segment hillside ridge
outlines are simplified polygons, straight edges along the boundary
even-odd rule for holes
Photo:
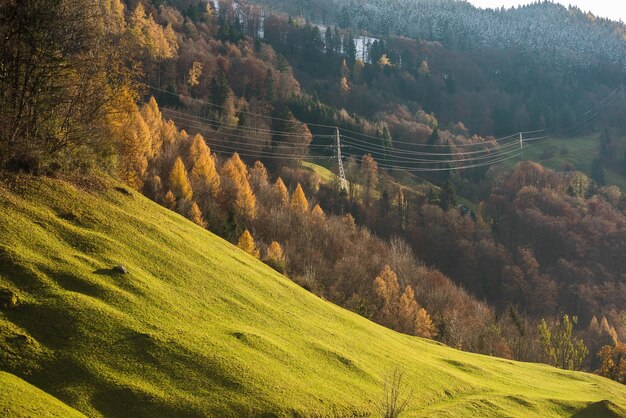
[[[597,376],[461,352],[438,343],[393,332],[314,296],[232,245],[136,193],[106,179],[98,188],[74,186],[61,180],[20,176],[0,184],[0,287],[17,295],[17,305],[0,309],[0,370],[12,373],[88,416],[333,416],[365,416],[375,413],[377,400],[382,397],[384,375],[396,366],[406,371],[407,386],[415,393],[408,416],[528,416],[569,416],[599,402],[602,410],[626,408],[626,390],[619,384]],[[130,274],[118,274],[111,268],[122,263]]]

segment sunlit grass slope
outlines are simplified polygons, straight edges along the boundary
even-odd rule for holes
[[[71,417],[84,417],[84,415],[62,403],[58,400],[14,375],[4,372],[0,372],[0,416],[6,417],[13,416],[52,417],[70,418]]]
[[[626,406],[626,387],[596,376],[559,370],[543,365],[527,364],[465,353],[425,340],[394,333],[316,297],[223,240],[137,194],[129,194],[111,184],[90,187],[88,192],[58,180],[23,177],[0,182],[0,287],[19,296],[19,304],[0,303],[0,369],[16,375],[69,406],[90,416],[217,416],[369,416],[382,393],[382,375],[396,364],[406,370],[408,387],[415,393],[409,416],[440,417],[569,416],[590,407],[607,417]],[[16,413],[43,399],[41,391],[23,390],[24,397],[2,390],[0,404]],[[119,274],[110,269],[121,263],[130,274]]]

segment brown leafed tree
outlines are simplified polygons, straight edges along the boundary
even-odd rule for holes
[[[133,73],[127,63],[132,58],[125,47],[109,34],[113,28],[106,25],[107,9],[87,0],[9,0],[0,2],[0,118],[0,167],[43,173],[65,170],[83,170],[97,165],[110,169],[116,160],[113,156],[117,153],[117,138],[111,131],[115,121],[127,121],[135,108],[136,97]]]
[[[361,164],[361,178],[363,183],[364,189],[364,203],[366,207],[370,207],[372,193],[378,185],[378,166],[371,154],[366,154],[363,158]]]
[[[610,345],[604,346],[599,353],[599,356],[601,360],[601,365],[598,373],[603,376],[624,384],[626,384],[626,344],[618,342],[612,346]]]

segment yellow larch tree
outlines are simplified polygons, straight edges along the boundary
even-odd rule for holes
[[[302,213],[307,213],[309,208],[307,199],[299,182],[293,194],[291,202],[291,207],[295,212]]]
[[[318,222],[324,220],[325,218],[325,214],[323,210],[319,205],[320,204],[316,204],[312,210],[311,212],[311,216],[313,220]]]
[[[290,198],[289,193],[289,192],[282,179],[279,177],[276,181],[274,187],[274,189],[278,198],[279,204],[286,207],[289,203]]]
[[[150,134],[150,153],[147,157],[151,158],[159,154],[163,145],[162,133],[163,127],[163,118],[157,102],[154,97],[150,97],[147,103],[142,106],[140,112],[143,119],[148,127]]]
[[[237,246],[241,249],[254,257],[258,259],[260,256],[260,252],[256,245],[252,236],[250,232],[246,229],[242,234],[239,239]]]
[[[168,191],[165,195],[162,202],[163,206],[173,211],[176,207],[177,201],[175,196],[170,189]]]
[[[395,329],[398,321],[398,301],[400,289],[396,273],[387,264],[378,276],[374,279],[374,290],[379,300],[379,307],[378,312],[379,322],[383,325]]]
[[[247,180],[237,191],[236,198],[234,203],[236,216],[241,220],[245,222],[253,220],[256,216],[256,198]]]
[[[406,286],[405,290],[399,300],[399,304],[398,308],[399,318],[398,318],[400,329],[403,332],[412,334],[415,329],[416,316],[419,308],[414,296],[414,292],[411,286]]]
[[[213,198],[217,197],[220,191],[220,177],[217,171],[214,159],[211,155],[209,148],[205,146],[195,161],[193,167],[191,174],[191,178],[194,189],[197,193],[202,194],[206,193]]]
[[[286,262],[284,253],[282,248],[278,242],[273,241],[268,248],[266,253],[265,262],[270,266],[279,272],[284,273],[286,269]]]
[[[191,221],[204,228],[206,228],[207,225],[204,219],[201,211],[197,203],[195,201],[191,206],[189,210],[188,217]]]
[[[211,152],[203,137],[198,132],[193,138],[188,153],[188,161],[193,165],[199,159],[202,154],[206,152]]]
[[[184,199],[185,200],[191,200],[193,196],[192,186],[190,182],[182,159],[178,157],[170,173],[169,182],[170,189],[178,200]]]
[[[415,319],[415,327],[414,331],[415,335],[425,338],[432,338],[436,337],[437,333],[434,325],[430,317],[430,316],[424,308],[420,308],[417,313]]]

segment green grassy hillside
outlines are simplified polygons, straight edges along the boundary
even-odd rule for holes
[[[595,416],[617,416],[626,408],[626,387],[594,375],[562,371],[540,364],[526,364],[457,351],[434,342],[395,333],[318,298],[221,239],[135,193],[130,194],[112,184],[91,184],[85,190],[57,180],[22,177],[0,182],[0,350],[0,369],[12,373],[75,409],[91,416],[259,416],[369,416],[382,394],[383,375],[396,364],[406,370],[408,389],[415,392],[409,416],[439,417],[562,416],[591,412]],[[29,405],[43,401],[59,406],[54,400],[29,387],[20,398],[10,391],[0,390],[0,405],[12,415],[28,415]],[[111,267],[122,264],[130,273],[116,273]]]
[[[535,142],[530,142],[525,146],[524,153],[524,159],[537,162],[548,168],[559,171],[573,168],[585,173],[589,176],[591,175],[591,169],[593,160],[598,156],[600,145],[600,133],[575,137],[557,138],[549,138]],[[626,191],[626,178],[618,172],[605,168],[606,184],[617,186]],[[518,160],[510,160],[505,164],[512,166],[518,162]]]
[[[15,416],[59,417],[63,418],[78,417],[85,417],[81,413],[69,407],[58,400],[14,375],[0,371],[0,386],[2,390],[0,397],[0,415],[4,417]]]

